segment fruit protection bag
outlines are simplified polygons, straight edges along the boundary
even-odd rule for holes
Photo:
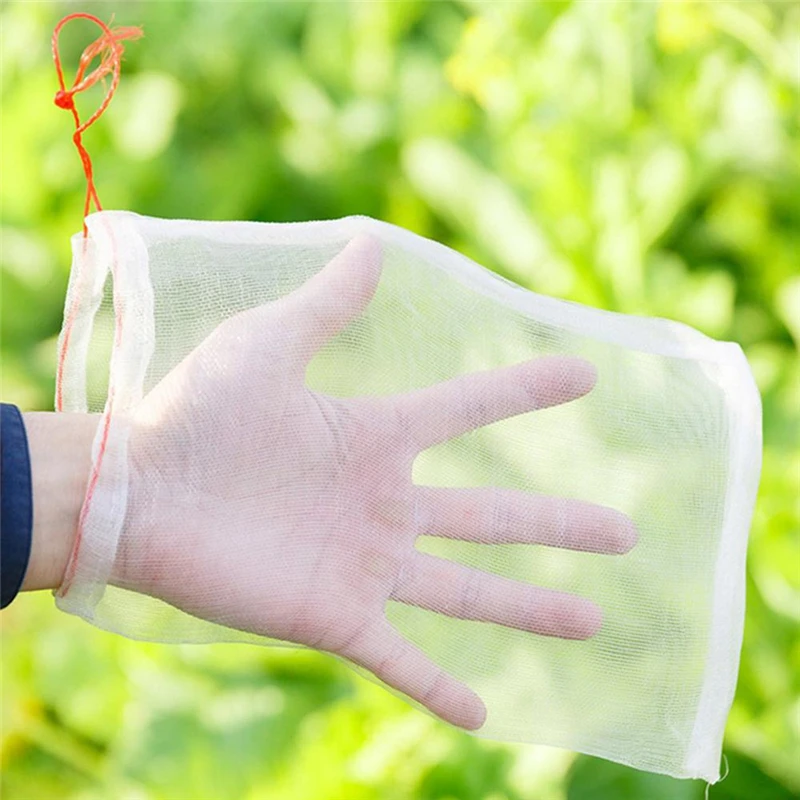
[[[389,224],[365,217],[287,224],[164,220],[105,210],[87,217],[88,237],[76,236],[57,374],[57,408],[99,414],[92,466],[74,549],[56,601],[62,609],[129,637],[166,642],[238,642],[307,646],[334,654],[440,718],[490,739],[555,745],[678,777],[718,780],[722,737],[735,686],[743,626],[746,544],[760,468],[760,399],[741,349],[671,321],[616,314],[535,294],[508,282],[451,249]]]

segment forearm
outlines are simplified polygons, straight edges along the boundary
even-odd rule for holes
[[[99,419],[98,415],[69,413],[28,412],[23,415],[28,441],[31,464],[33,499],[33,528],[30,560],[21,590],[54,589],[60,585],[72,548],[91,465],[91,445]]]

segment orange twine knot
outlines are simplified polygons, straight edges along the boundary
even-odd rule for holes
[[[63,109],[70,109],[74,108],[74,99],[72,95],[63,90],[60,90],[56,93],[54,101],[56,106]]]
[[[52,38],[52,51],[60,88],[53,99],[57,107],[71,111],[75,124],[73,139],[81,159],[87,183],[87,189],[84,210],[83,233],[87,236],[85,218],[88,214],[92,203],[99,212],[101,207],[94,183],[91,159],[82,142],[82,135],[106,110],[119,83],[121,61],[124,50],[123,41],[138,39],[143,35],[140,27],[120,27],[112,29],[96,17],[86,13],[73,13],[63,18],[55,27]],[[102,32],[99,38],[86,47],[81,57],[72,86],[68,89],[65,82],[58,49],[58,38],[63,27],[69,22],[76,19],[85,19],[97,25]],[[92,86],[111,73],[111,82],[104,98],[98,108],[83,124],[75,106],[74,96]],[[87,75],[86,71],[94,59],[99,57],[100,64]]]

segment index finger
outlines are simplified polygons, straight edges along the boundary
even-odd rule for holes
[[[596,370],[592,364],[579,357],[542,357],[514,365],[465,375],[437,384],[393,397],[390,402],[414,445],[421,450],[488,424],[527,412],[565,403],[589,393],[596,382]]]

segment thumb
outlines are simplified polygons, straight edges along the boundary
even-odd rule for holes
[[[380,277],[382,265],[382,248],[379,239],[361,234],[353,238],[329,263],[289,297],[287,305],[302,341],[302,350],[309,360],[320,347],[347,327],[350,323],[364,312],[375,294]]]

